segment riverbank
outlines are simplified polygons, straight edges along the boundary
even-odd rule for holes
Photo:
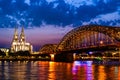
[[[2,57],[1,59],[0,57],[0,61],[51,61],[51,58],[49,57],[42,57],[38,58],[26,57]]]

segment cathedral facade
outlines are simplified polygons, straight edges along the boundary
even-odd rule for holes
[[[16,28],[15,27],[15,32],[14,33],[12,42],[10,51],[13,53],[20,51],[30,51],[28,52],[32,53],[33,48],[31,44],[27,42],[26,41],[25,39],[24,28],[22,27],[21,33],[19,37],[18,32]]]

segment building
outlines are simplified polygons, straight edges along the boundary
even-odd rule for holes
[[[19,37],[18,32],[16,28],[15,27],[15,32],[14,33],[12,42],[11,47],[10,49],[12,53],[14,53],[20,51],[30,51],[28,52],[32,53],[32,49],[33,49],[31,44],[27,42],[26,41],[25,39],[24,28],[22,28],[20,36]]]
[[[0,48],[0,50],[6,54],[6,56],[8,56],[9,50],[8,48]]]

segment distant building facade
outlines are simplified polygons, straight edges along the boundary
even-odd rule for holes
[[[25,39],[24,28],[22,27],[21,33],[19,37],[18,32],[16,28],[15,27],[15,32],[14,33],[12,42],[10,50],[13,54],[14,53],[20,51],[28,51],[32,53],[33,48],[31,44],[27,42],[26,41]]]

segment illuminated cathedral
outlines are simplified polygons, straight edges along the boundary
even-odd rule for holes
[[[30,43],[26,42],[25,37],[24,30],[23,26],[21,32],[20,36],[19,37],[18,32],[16,28],[15,27],[15,32],[14,33],[12,42],[11,47],[11,49],[10,49],[12,53],[14,53],[20,51],[30,51],[28,52],[32,53],[32,45]]]

